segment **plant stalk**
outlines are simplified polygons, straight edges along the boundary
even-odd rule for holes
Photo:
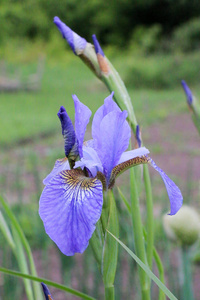
[[[136,254],[144,264],[147,264],[147,259],[145,250],[144,239],[142,222],[139,204],[139,199],[137,189],[135,174],[134,168],[133,168],[131,169],[130,170],[130,177],[131,183],[130,187],[131,191],[131,212],[132,218],[133,230],[135,245],[135,250]],[[143,269],[139,267],[139,274],[142,297],[142,300],[150,300],[150,288],[149,279]]]

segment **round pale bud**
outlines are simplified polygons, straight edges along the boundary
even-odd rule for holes
[[[199,237],[200,231],[200,217],[196,210],[193,208],[186,205],[183,205],[176,215],[171,216],[169,215],[164,215],[163,219],[163,223],[165,231],[167,235],[171,240],[175,241],[179,241],[182,245],[186,245],[189,246],[195,243]]]

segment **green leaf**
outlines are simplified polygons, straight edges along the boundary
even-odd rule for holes
[[[99,220],[96,225],[96,227],[95,231],[92,236],[89,243],[93,251],[94,256],[98,264],[99,269],[101,269],[101,267],[103,243],[104,236],[103,236],[101,220]]]
[[[103,279],[105,287],[109,287],[113,286],[116,272],[118,256],[118,243],[109,235],[105,231],[105,239],[103,249],[102,269]],[[108,220],[106,228],[110,231],[117,236],[119,236],[119,231],[118,216],[114,197],[113,193],[110,189],[108,194],[109,200],[109,211]]]
[[[16,246],[9,228],[7,224],[1,211],[0,212],[0,228],[4,236],[12,250],[14,251]]]
[[[48,280],[44,278],[32,276],[27,274],[24,274],[19,272],[4,268],[0,267],[0,272],[17,277],[24,278],[38,282],[42,282],[49,286],[51,286],[59,289],[83,299],[90,300],[96,300],[96,299],[92,297],[78,291],[67,287],[58,283]],[[39,298],[37,300],[41,299],[43,298]]]
[[[16,230],[23,246],[27,254],[28,259],[30,264],[30,271],[33,276],[37,276],[37,274],[33,258],[30,246],[26,238],[22,229],[9,206],[3,198],[3,197],[0,196],[0,201],[3,207],[9,218],[11,223]],[[41,299],[42,297],[42,293],[40,285],[34,282],[33,285],[34,292],[36,300],[37,299]]]
[[[171,300],[178,300],[169,290],[157,277],[149,268],[149,267],[142,262],[137,256],[122,242],[110,232],[107,230],[112,237],[125,249],[128,253],[138,264],[146,273],[157,285],[166,295]]]

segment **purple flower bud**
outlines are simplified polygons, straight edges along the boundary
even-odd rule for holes
[[[137,142],[139,149],[141,146],[141,134],[139,125],[137,125],[136,128],[136,136]]]
[[[103,51],[97,39],[95,33],[92,37],[93,39],[95,50],[97,57],[97,58],[101,72],[107,75],[110,71],[110,67],[109,67],[107,59],[106,59]]]
[[[47,286],[47,285],[42,282],[41,285],[43,290],[44,296],[45,294],[45,299],[48,300],[53,300],[53,299],[49,290]]]
[[[54,22],[64,38],[66,39],[68,43],[72,50],[73,50],[74,54],[78,55],[82,53],[86,46],[87,42],[84,38],[81,37],[73,31],[64,23],[57,17],[54,17]]]
[[[193,101],[193,95],[191,91],[188,86],[184,80],[181,81],[181,82],[187,98],[188,105],[191,106]]]
[[[105,56],[103,51],[97,39],[95,34],[92,35],[92,36],[94,44],[96,54],[99,54],[103,56],[104,57]]]

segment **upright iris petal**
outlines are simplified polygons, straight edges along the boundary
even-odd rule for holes
[[[113,167],[115,167],[119,160],[123,152],[127,149],[131,133],[130,128],[127,121],[126,122],[127,113],[126,111],[122,112],[116,103],[112,100],[114,92],[111,95],[105,99],[104,104],[97,111],[94,116],[92,127],[92,133],[94,141],[94,147],[98,154],[101,160],[104,169],[104,173],[106,177],[108,182]]]
[[[79,156],[82,157],[83,155],[82,151],[82,147],[84,139],[84,137],[87,125],[89,123],[90,115],[91,117],[91,112],[89,108],[79,101],[78,97],[76,95],[72,95],[73,101],[74,99],[75,113],[75,124],[76,136],[78,140],[78,144]]]
[[[103,167],[105,175],[108,181],[111,174],[112,169],[116,166],[122,154],[128,147],[131,134],[130,128],[126,120],[127,116],[127,112],[125,111],[122,112],[112,111],[105,116],[101,122],[100,127],[99,138],[101,141],[101,148],[96,149],[97,152],[102,162]]]
[[[84,38],[81,37],[73,31],[64,23],[57,17],[54,17],[54,22],[61,33],[62,35],[67,41],[72,50],[73,50],[74,54],[79,55],[85,49],[87,42]]]
[[[95,229],[95,224],[99,219],[101,214],[103,199],[102,184],[97,178],[87,178],[81,170],[70,170],[68,171],[63,171],[53,177],[44,189],[40,199],[39,208],[39,214],[44,223],[45,229],[47,233],[50,237],[57,245],[64,254],[69,256],[73,255],[77,252],[82,253],[87,248],[89,239],[90,239]]]

